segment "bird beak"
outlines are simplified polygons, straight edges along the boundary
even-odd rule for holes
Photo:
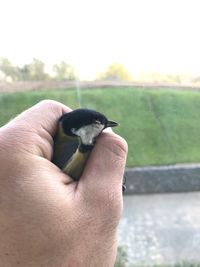
[[[119,125],[117,122],[113,121],[107,121],[106,128],[109,127],[115,127]]]

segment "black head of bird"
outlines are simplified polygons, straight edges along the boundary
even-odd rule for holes
[[[63,130],[64,134],[68,135],[69,136],[80,138],[80,140],[81,144],[86,145],[94,145],[95,138],[106,128],[109,127],[113,127],[118,125],[119,124],[113,121],[110,121],[102,114],[93,110],[85,109],[78,109],[66,114],[65,114],[60,118],[60,122],[62,125]]]
[[[102,114],[96,111],[87,109],[78,109],[71,112],[64,114],[59,120],[59,124],[57,133],[54,140],[54,149],[53,162],[58,166],[67,174],[75,180],[79,180],[89,155],[95,143],[96,139],[103,130],[108,127],[113,127],[118,125],[118,123],[109,120]]]

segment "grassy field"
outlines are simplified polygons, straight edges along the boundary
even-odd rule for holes
[[[81,91],[81,103],[83,107],[92,108],[104,113],[109,118],[118,121],[121,125],[114,130],[126,139],[129,145],[129,153],[127,165],[132,166],[158,165],[180,163],[200,162],[200,93],[193,91],[185,91],[165,89],[146,89],[128,88],[108,89],[85,89]],[[17,114],[43,99],[52,99],[57,100],[73,108],[78,108],[77,93],[72,88],[67,90],[60,90],[38,91],[15,93],[0,93],[0,125],[2,125]]]

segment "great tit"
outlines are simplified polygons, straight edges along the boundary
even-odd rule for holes
[[[80,108],[82,109],[77,109],[61,116],[58,122],[58,127],[57,132],[54,139],[54,151],[53,155],[52,162],[56,165],[72,178],[73,180],[78,181],[82,174],[88,158],[95,144],[95,141],[98,136],[105,128],[110,127],[114,127],[118,125],[118,123],[114,121],[109,120],[102,114],[94,110],[86,109]]]

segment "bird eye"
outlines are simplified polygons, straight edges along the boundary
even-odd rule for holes
[[[102,123],[98,120],[95,120],[94,123],[96,124],[100,124]]]
[[[71,128],[71,131],[74,135],[76,132],[75,128]]]

